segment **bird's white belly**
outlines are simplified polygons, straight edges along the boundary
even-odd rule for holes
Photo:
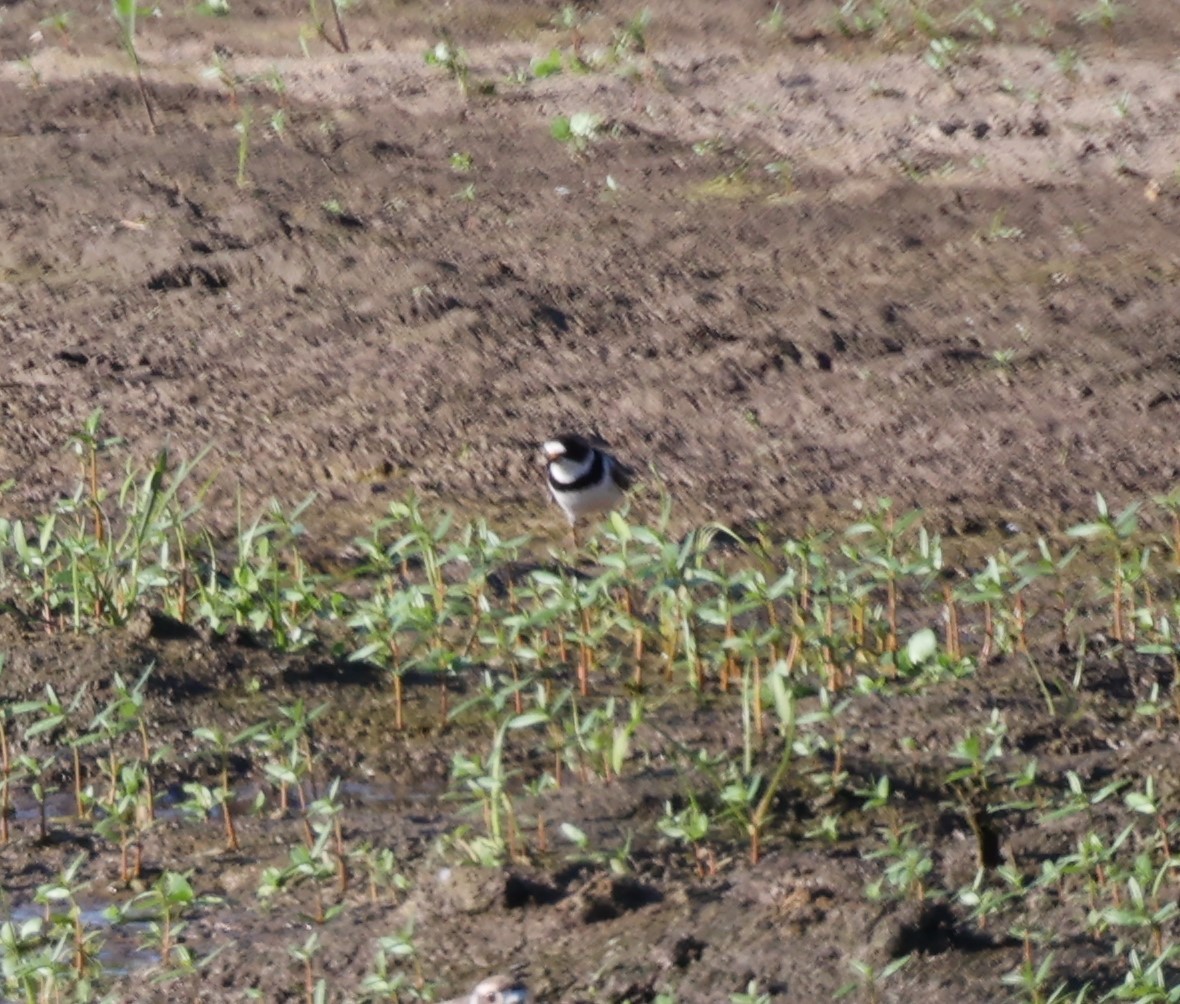
[[[600,482],[579,491],[563,491],[550,484],[550,490],[553,497],[566,514],[571,523],[584,516],[608,511],[616,507],[624,496],[608,472]]]

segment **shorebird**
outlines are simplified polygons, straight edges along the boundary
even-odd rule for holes
[[[525,984],[517,978],[502,974],[497,974],[482,981],[474,987],[470,995],[453,999],[442,1004],[531,1004],[531,996]]]
[[[632,472],[606,450],[604,443],[574,434],[561,434],[545,442],[541,448],[547,464],[550,494],[565,513],[576,538],[576,523],[580,518],[609,511],[621,504],[633,478]]]

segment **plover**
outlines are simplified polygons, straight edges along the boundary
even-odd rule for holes
[[[542,451],[547,462],[549,487],[552,496],[565,513],[572,528],[583,517],[609,511],[620,504],[632,482],[632,473],[605,449],[605,444],[572,434],[561,434],[545,442]]]
[[[531,997],[527,988],[521,980],[508,975],[498,974],[481,981],[468,996],[453,999],[443,1004],[530,1004]]]

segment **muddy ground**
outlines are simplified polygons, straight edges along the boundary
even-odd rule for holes
[[[644,39],[593,71],[531,78],[530,61],[556,48],[594,60],[639,9],[615,1],[582,6],[578,33],[555,26],[560,4],[366,2],[346,13],[347,54],[317,38],[300,3],[234,1],[224,17],[173,5],[138,25],[153,134],[105,3],[63,10],[28,0],[0,5],[0,477],[4,515],[36,513],[75,484],[77,460],[63,445],[96,407],[131,458],[209,451],[208,518],[228,529],[236,505],[319,496],[307,518],[312,550],[332,557],[406,490],[512,529],[559,531],[536,466],[535,443],[559,428],[595,430],[673,497],[676,521],[764,522],[781,534],[840,524],[858,500],[889,496],[950,536],[1056,531],[1089,517],[1095,490],[1119,504],[1170,490],[1177,481],[1180,347],[1174,316],[1180,264],[1180,33],[1170,0],[1121,5],[1111,25],[1076,3],[979,4],[997,22],[994,36],[964,9],[935,8],[955,54],[941,70],[904,4],[882,23],[839,26],[831,2],[786,3],[780,25],[766,3],[654,2]],[[324,730],[328,760],[366,777],[350,822],[356,838],[388,839],[414,874],[409,903],[351,910],[329,936],[323,967],[342,987],[369,963],[373,938],[416,914],[425,973],[456,992],[472,974],[520,960],[546,1001],[642,1001],[667,988],[683,1002],[721,1002],[755,977],[780,1000],[828,1000],[859,954],[881,964],[908,951],[917,930],[934,945],[881,992],[890,1001],[998,1001],[997,974],[1017,965],[1021,950],[1002,933],[964,933],[952,919],[866,906],[856,833],[835,852],[794,850],[784,831],[758,870],[734,861],[707,882],[665,848],[640,849],[637,885],[612,888],[601,871],[542,862],[524,880],[476,872],[441,894],[431,845],[455,811],[436,802],[453,747],[422,724],[406,738],[383,736],[384,683],[336,667],[205,642],[43,637],[8,621],[6,697],[28,696],[47,676],[68,684],[157,660],[163,736],[240,713],[238,683],[261,678],[266,698],[342,701],[365,711]],[[1147,743],[1099,673],[1070,734],[1047,734],[1026,675],[1000,667],[989,683],[927,696],[902,720],[865,718],[859,772],[870,779],[907,737],[956,735],[955,714],[1005,695],[1024,753],[1121,757]],[[201,933],[228,946],[188,994],[207,1000],[303,993],[285,948],[306,936],[246,907]],[[656,766],[628,786],[568,793],[568,815],[603,841],[658,813],[674,785]],[[199,878],[248,905],[270,834],[249,822],[242,859],[200,858]],[[552,119],[584,112],[602,116],[601,133],[579,150],[552,137]],[[45,850],[20,842],[2,852],[17,889],[35,885]],[[445,34],[466,53],[468,92],[422,55]],[[1112,984],[1079,936],[1061,963],[1070,980]],[[947,824],[948,870],[972,868],[962,832]],[[717,740],[727,725],[687,710],[681,728]]]

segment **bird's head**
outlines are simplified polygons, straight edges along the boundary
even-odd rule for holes
[[[589,455],[592,447],[588,441],[580,436],[569,434],[562,434],[547,441],[543,444],[541,450],[546,463],[552,463],[563,459],[575,463],[580,463]]]

